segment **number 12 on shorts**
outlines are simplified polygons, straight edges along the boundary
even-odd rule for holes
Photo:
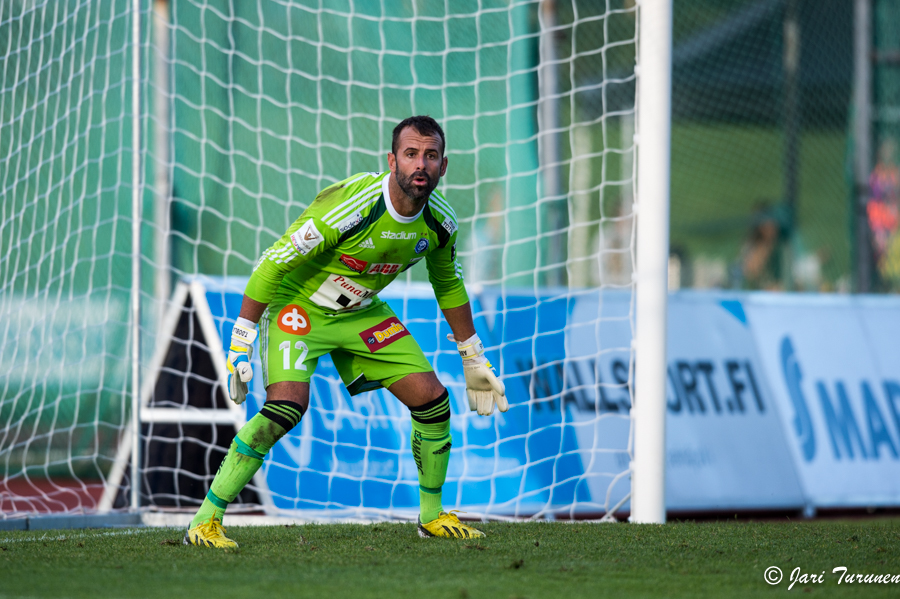
[[[294,344],[294,348],[300,351],[300,354],[293,366],[293,369],[307,371],[307,366],[303,363],[309,351],[308,346],[302,341],[296,341]],[[283,355],[283,370],[291,370],[291,341],[284,341],[278,346]]]

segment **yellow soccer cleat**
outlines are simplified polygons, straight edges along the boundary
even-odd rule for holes
[[[457,538],[471,538],[486,537],[483,532],[475,528],[462,523],[452,511],[449,513],[441,512],[437,518],[427,523],[422,523],[419,519],[418,528],[418,533],[420,537],[425,538],[434,537]]]
[[[218,548],[223,549],[238,549],[238,544],[225,536],[226,529],[222,525],[222,521],[212,517],[207,521],[205,521],[190,529],[186,532],[183,541],[184,545],[192,545]]]

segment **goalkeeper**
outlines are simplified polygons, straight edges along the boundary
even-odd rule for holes
[[[452,331],[463,361],[469,406],[483,416],[508,409],[503,383],[497,379],[476,332],[456,252],[457,220],[446,199],[435,190],[447,167],[444,132],[436,121],[426,116],[411,116],[393,130],[392,149],[387,156],[389,172],[359,174],[322,190],[304,213],[259,260],[246,287],[239,317],[233,329],[228,362],[230,399],[243,403],[253,374],[249,361],[259,322],[262,375],[267,394],[265,405],[237,434],[185,536],[185,544],[236,549],[237,544],[225,536],[222,521],[227,506],[249,482],[274,444],[298,424],[309,406],[309,382],[320,357],[329,353],[350,395],[385,387],[410,409],[412,423],[411,446],[418,470],[420,505],[418,532],[423,537],[479,537],[485,534],[443,510],[441,492],[448,467],[451,445],[449,396],[418,345],[388,305],[376,295],[400,274],[424,259],[437,301]]]

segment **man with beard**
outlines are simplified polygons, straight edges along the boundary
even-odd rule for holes
[[[263,382],[267,392],[265,406],[238,432],[201,506],[184,537],[185,544],[236,549],[237,544],[225,536],[222,521],[226,509],[259,468],[266,454],[282,436],[298,425],[309,404],[309,382],[320,357],[329,353],[350,395],[385,387],[410,409],[412,424],[411,445],[418,471],[420,503],[419,536],[464,538],[485,536],[482,531],[460,522],[454,514],[443,511],[441,492],[448,468],[451,444],[449,396],[418,345],[388,305],[376,295],[402,272],[424,259],[436,299],[454,335],[463,363],[470,409],[484,416],[509,409],[503,383],[498,380],[475,330],[460,265],[456,256],[457,219],[447,200],[435,190],[447,167],[444,133],[438,123],[428,116],[413,116],[399,123],[393,132],[392,150],[387,156],[389,173],[360,173],[325,189],[277,242],[262,254],[245,289],[240,315],[234,327],[227,361],[230,398],[238,404],[244,401],[253,372],[249,362],[253,343],[259,333]]]

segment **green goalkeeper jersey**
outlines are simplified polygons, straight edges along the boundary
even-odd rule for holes
[[[379,292],[403,272],[424,259],[439,306],[443,309],[458,307],[468,302],[461,268],[456,255],[457,219],[443,195],[434,190],[423,210],[415,216],[405,217],[396,212],[391,202],[388,187],[390,172],[358,174],[324,189],[278,241],[263,253],[250,278],[245,293],[254,300],[269,304],[276,294],[305,298],[326,312],[339,313],[360,309],[371,304]]]

